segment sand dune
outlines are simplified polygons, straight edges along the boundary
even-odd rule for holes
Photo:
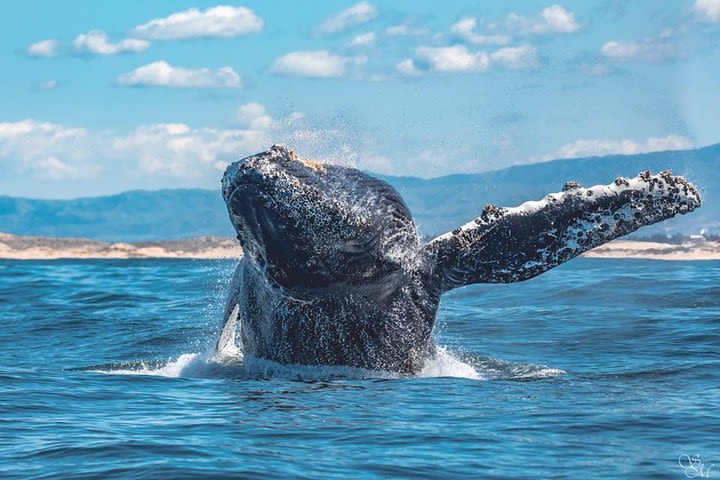
[[[166,258],[188,258],[211,259],[236,258],[242,256],[242,251],[235,239],[205,236],[186,240],[172,240],[156,242],[106,243],[86,239],[18,236],[0,233],[0,259],[59,259],[68,258],[91,259]],[[595,258],[638,258],[668,260],[720,260],[720,242],[712,241],[696,241],[678,244],[623,240],[616,240],[587,253],[583,256]]]

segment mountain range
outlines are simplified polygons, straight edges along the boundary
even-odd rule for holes
[[[703,198],[703,207],[695,212],[642,230],[642,235],[658,234],[693,234],[703,229],[715,233],[720,232],[720,206],[716,201],[720,191],[720,143],[699,149],[559,160],[510,167],[505,169],[476,174],[459,174],[429,179],[376,175],[399,190],[412,212],[422,235],[431,236],[448,231],[478,216],[484,204],[491,203],[501,206],[515,206],[527,200],[538,200],[548,193],[559,191],[567,180],[577,181],[586,186],[611,183],[617,176],[632,177],[645,170],[659,171],[666,170],[686,176],[698,186]],[[219,190],[187,189],[131,191],[109,196],[81,198],[70,200],[47,200],[0,196],[0,231],[11,234],[86,238],[105,241],[145,241],[188,238],[204,235],[234,236]]]

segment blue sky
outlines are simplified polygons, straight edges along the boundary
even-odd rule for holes
[[[226,163],[278,143],[286,143],[302,155],[347,164],[380,173],[429,177],[461,172],[477,172],[557,158],[689,148],[720,142],[720,41],[720,0],[636,1],[603,0],[554,3],[537,1],[340,1],[153,2],[29,1],[4,3],[0,47],[0,194],[55,198],[114,193],[125,190],[190,187],[216,188]]]

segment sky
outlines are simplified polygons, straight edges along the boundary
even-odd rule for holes
[[[492,170],[553,159],[692,148],[720,142],[720,0],[499,1],[248,1],[225,3],[202,1],[147,2],[27,0],[3,3],[0,41],[0,194],[41,198],[66,198],[111,194],[131,189],[216,188],[226,164],[283,142],[305,157],[345,164],[382,174],[428,177]]]

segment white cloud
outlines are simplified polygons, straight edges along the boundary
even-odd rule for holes
[[[71,128],[48,122],[40,122],[30,119],[16,122],[6,122],[0,123],[0,162],[3,166],[3,170],[9,170],[9,166],[13,166],[21,172],[31,172],[34,176],[50,178],[73,178],[92,174],[96,169],[90,162],[82,145],[86,144],[88,140],[88,133],[85,129]],[[58,158],[62,151],[69,157],[66,162]]]
[[[399,24],[401,25],[396,25],[388,27],[384,30],[386,34],[392,36],[402,36],[407,35],[411,32],[409,26],[404,24]]]
[[[426,71],[444,72],[448,73],[475,72],[482,72],[495,65],[503,68],[515,70],[537,68],[539,64],[537,49],[531,45],[523,45],[516,47],[505,47],[489,53],[484,51],[471,52],[466,45],[455,45],[446,47],[433,47],[423,46],[416,48],[415,59],[406,59],[396,65],[396,70],[405,75],[416,76]]]
[[[412,59],[405,59],[397,64],[396,68],[401,74],[409,76],[417,76],[422,73],[416,66]]]
[[[429,29],[422,27],[412,27],[406,24],[399,24],[387,27],[384,31],[386,35],[391,36],[403,36],[412,35],[416,36],[425,35],[429,33]]]
[[[65,163],[53,156],[39,159],[33,166],[37,172],[43,172],[48,178],[55,179],[77,178],[79,176],[79,172],[77,168],[71,165]]]
[[[511,150],[514,146],[514,140],[512,136],[508,133],[503,133],[498,137],[497,137],[493,143],[496,149],[500,151],[504,151]]]
[[[614,60],[623,61],[637,60],[648,61],[659,61],[668,58],[678,56],[680,53],[677,47],[671,43],[667,41],[667,37],[658,37],[656,38],[649,38],[638,41],[607,41],[601,48],[601,54],[606,57]]]
[[[585,75],[595,77],[599,77],[607,75],[611,73],[612,69],[608,65],[600,63],[594,64],[583,64],[579,66],[580,72]]]
[[[229,66],[220,67],[216,70],[206,68],[192,69],[172,66],[165,61],[158,61],[140,67],[128,73],[122,74],[117,78],[118,84],[132,86],[158,86],[182,88],[240,88],[242,84],[240,75]]]
[[[57,40],[51,39],[40,41],[27,47],[26,51],[27,55],[38,57],[52,57],[57,55],[59,44]]]
[[[151,174],[160,172],[164,175],[186,178],[199,177],[211,170],[221,170],[239,154],[254,152],[261,148],[261,136],[258,132],[251,130],[215,129],[211,128],[193,128],[184,124],[153,124],[140,126],[127,134],[112,136],[109,144],[114,156],[132,158],[144,172]]]
[[[637,42],[631,41],[626,42],[614,41],[608,41],[601,47],[601,52],[604,56],[612,58],[627,59],[636,57],[639,53],[641,49],[641,45]]]
[[[39,122],[31,119],[28,119],[17,122],[0,122],[0,140],[15,140],[35,133],[46,134],[51,138],[56,140],[61,139],[81,137],[87,134],[86,130],[78,128],[68,128],[61,125],[48,122]]]
[[[284,75],[318,78],[342,77],[346,72],[346,64],[362,64],[367,61],[367,57],[350,57],[342,56],[326,50],[320,50],[318,51],[299,51],[286,54],[276,59],[271,68],[272,72]]]
[[[468,155],[459,155],[457,150],[443,147],[438,145],[433,145],[429,147],[417,150],[412,154],[413,163],[412,165],[419,176],[426,178],[431,178],[447,174],[447,166],[452,165],[454,171],[463,171],[465,166],[460,164],[462,158],[468,158]],[[398,173],[396,169],[394,173]]]
[[[537,35],[555,33],[572,33],[579,30],[580,26],[577,22],[573,13],[567,10],[562,6],[557,4],[544,8],[538,17],[526,17],[518,14],[512,13],[507,16],[505,23],[506,27],[509,31],[516,32],[521,35]]]
[[[131,52],[135,53],[145,51],[150,45],[149,41],[144,40],[128,38],[115,43],[110,43],[106,33],[99,30],[92,30],[85,34],[81,34],[74,40],[73,45],[76,51],[102,55],[110,55],[125,52]]]
[[[660,151],[691,149],[695,146],[693,141],[686,137],[675,134],[670,134],[665,137],[651,137],[644,141],[638,142],[630,139],[618,140],[590,139],[580,139],[559,148],[555,153],[536,158],[532,161],[544,161],[561,158],[565,159],[572,158],[612,155],[618,154],[627,155]]]
[[[236,112],[236,117],[241,126],[246,127],[252,130],[265,130],[270,128],[273,124],[273,119],[267,113],[264,106],[261,104],[253,102],[241,105]]]
[[[450,32],[457,36],[459,38],[467,42],[478,45],[505,45],[509,43],[511,39],[508,35],[492,34],[488,35],[484,34],[480,34],[475,31],[477,24],[477,18],[466,17],[451,25]]]
[[[376,39],[376,34],[373,32],[367,32],[367,33],[356,35],[353,39],[350,44],[351,47],[362,47],[371,46],[375,43]]]
[[[696,0],[693,6],[693,10],[695,13],[701,20],[714,23],[715,22],[720,22],[720,0]]]
[[[362,1],[335,15],[330,17],[323,22],[318,28],[318,32],[325,34],[330,34],[339,32],[353,26],[365,23],[375,18],[378,13],[377,9],[367,1]]]
[[[246,129],[195,128],[179,123],[141,125],[126,134],[106,131],[92,131],[32,120],[0,124],[0,163],[6,171],[12,168],[22,172],[31,172],[34,176],[53,179],[84,178],[96,176],[105,168],[111,167],[115,171],[124,171],[128,177],[141,172],[145,174],[160,173],[164,176],[183,178],[195,178],[208,175],[213,175],[239,156],[256,152],[264,148],[263,137],[271,128],[256,117]]]
[[[357,132],[344,125],[314,129],[302,112],[294,112],[276,120],[270,116],[263,105],[258,103],[247,103],[238,107],[236,119],[240,128],[219,128],[195,127],[182,123],[162,123],[143,125],[126,132],[72,128],[57,124],[29,119],[17,122],[0,123],[0,168],[7,173],[18,172],[51,179],[92,178],[103,172],[111,172],[123,181],[132,183],[135,179],[156,175],[165,181],[169,178],[190,180],[205,179],[215,182],[219,179],[219,173],[232,161],[265,149],[278,142],[291,144],[298,152],[311,158],[346,162],[357,157],[355,143]],[[134,188],[132,184],[121,187]]]
[[[516,47],[508,47],[497,50],[490,55],[492,62],[504,66],[505,68],[517,70],[522,69],[533,69],[539,67],[539,62],[536,47],[529,45],[524,45]]]
[[[147,23],[137,26],[133,31],[135,35],[145,38],[160,40],[182,39],[198,37],[231,37],[258,32],[263,29],[264,21],[248,8],[219,5],[203,11],[194,8],[175,13],[163,18],[156,18]]]
[[[359,163],[361,163],[364,170],[380,174],[393,172],[394,163],[393,160],[384,155],[371,152],[367,153],[362,155],[359,159]]]
[[[466,46],[462,45],[456,45],[447,47],[435,47],[421,46],[416,49],[416,56],[427,64],[431,70],[442,72],[478,72],[486,70],[490,64],[490,56],[485,52],[470,52]]]
[[[55,80],[49,80],[39,84],[38,87],[43,90],[49,90],[53,89],[57,87],[57,81]]]

